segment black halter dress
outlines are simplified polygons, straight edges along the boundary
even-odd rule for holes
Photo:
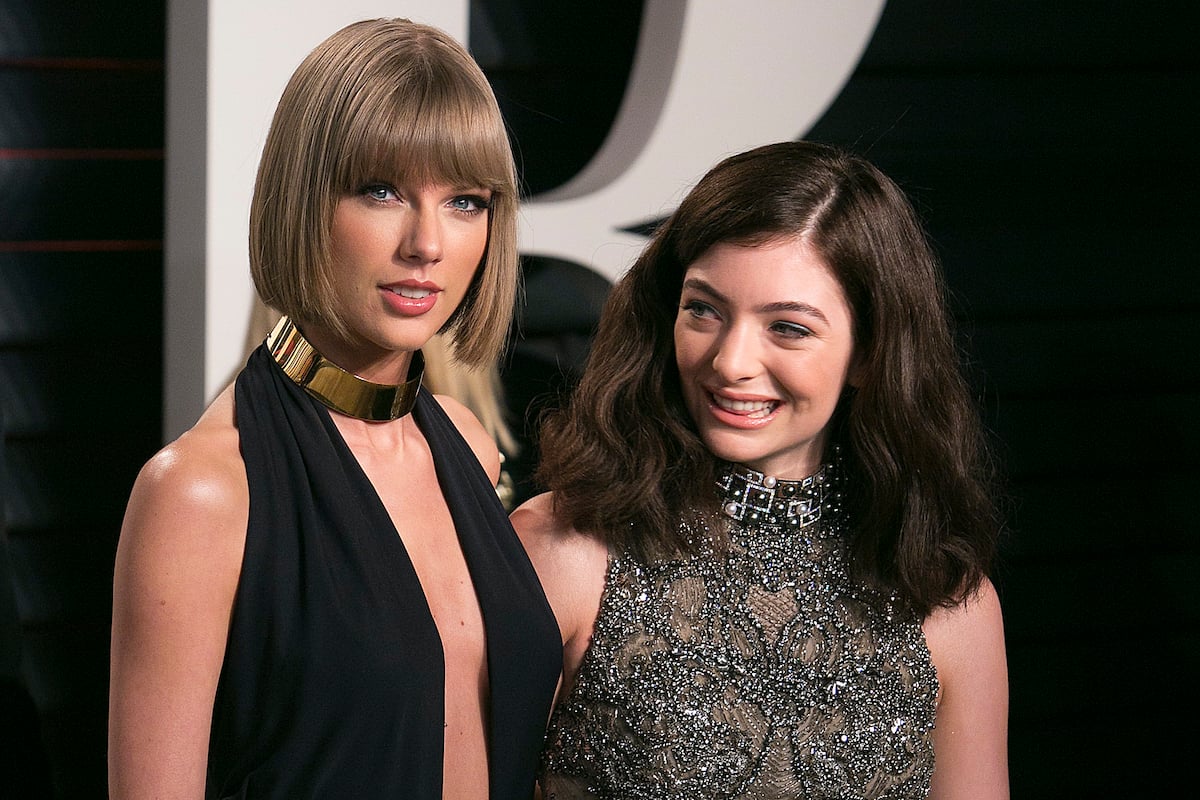
[[[250,507],[245,553],[214,710],[208,769],[207,798],[440,798],[442,792],[445,677],[441,641],[414,568],[382,502],[323,406],[284,375],[264,348],[257,349],[236,382],[236,420],[249,483]],[[486,634],[490,689],[489,728],[490,798],[530,798],[540,745],[561,665],[561,644],[557,625],[531,565],[477,459],[435,399],[423,388],[412,412],[433,453],[437,476],[450,509],[481,608]]]

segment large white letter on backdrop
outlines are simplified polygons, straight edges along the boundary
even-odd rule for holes
[[[623,104],[602,149],[580,174],[561,188],[534,198],[523,207],[522,252],[560,257],[590,266],[611,280],[622,274],[646,241],[619,229],[666,215],[699,177],[720,158],[762,144],[796,138],[808,131],[838,94],[864,51],[884,6],[884,0],[756,0],[736,4],[719,0],[647,0],[635,60]]]
[[[628,266],[645,241],[620,229],[667,214],[698,177],[720,157],[761,144],[803,136],[832,102],[862,55],[886,0],[751,0],[736,4],[723,0],[647,0],[635,60],[624,100],[605,143],[592,161],[570,182],[523,205],[522,251],[576,261],[613,280]],[[166,247],[167,321],[165,434],[171,439],[187,427],[240,362],[252,295],[246,251],[248,209],[258,155],[276,100],[295,65],[317,42],[342,25],[360,18],[401,15],[436,25],[466,41],[468,0],[381,1],[377,0],[209,0],[207,8],[192,0],[171,0],[169,10],[168,145]]]

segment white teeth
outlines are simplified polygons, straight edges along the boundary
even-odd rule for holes
[[[715,403],[725,410],[753,417],[762,417],[772,412],[777,405],[777,401],[747,401],[733,400],[715,395],[712,395]]]
[[[430,290],[417,288],[403,287],[391,289],[392,292],[409,299],[422,299],[434,293]]]

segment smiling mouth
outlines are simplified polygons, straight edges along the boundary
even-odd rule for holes
[[[713,403],[724,411],[754,419],[764,418],[770,415],[780,405],[780,401],[768,400],[746,401],[729,399],[710,393],[710,398]]]
[[[388,289],[393,293],[408,299],[423,299],[433,294],[433,290],[413,287],[396,287]]]

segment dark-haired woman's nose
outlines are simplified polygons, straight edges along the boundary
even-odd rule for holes
[[[751,330],[734,326],[728,329],[717,342],[712,364],[714,372],[726,383],[735,384],[757,376],[761,371],[761,350],[758,336]]]

